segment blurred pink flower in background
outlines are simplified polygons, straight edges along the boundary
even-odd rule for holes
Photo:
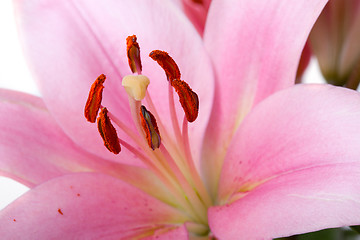
[[[333,227],[360,224],[360,194],[359,190],[360,164],[359,132],[360,126],[360,95],[354,91],[326,85],[293,85],[301,52],[311,28],[326,2],[322,0],[289,2],[276,0],[265,1],[212,1],[202,33],[175,3],[160,1],[70,1],[58,2],[43,0],[29,2],[18,0],[15,3],[21,37],[29,64],[41,90],[42,98],[1,89],[0,122],[1,133],[0,144],[0,172],[33,188],[0,212],[0,235],[5,238],[27,237],[39,239],[100,239],[137,239],[141,238],[174,239],[267,239]],[[136,128],[137,122],[133,111],[141,102],[133,102],[121,85],[121,78],[131,75],[124,40],[133,34],[137,35],[142,55],[142,73],[150,79],[147,95],[142,102],[157,117],[162,145],[154,151],[145,144],[144,134]],[[182,129],[176,125],[185,118],[180,103],[173,104],[172,91],[162,69],[146,55],[156,48],[167,51],[180,67],[181,76],[198,95],[200,105],[198,118],[190,125],[184,120]],[[87,122],[82,115],[91,84],[102,73],[106,74],[102,105],[108,109],[110,118],[117,130],[122,150],[118,155],[111,154],[105,147],[95,125]]]

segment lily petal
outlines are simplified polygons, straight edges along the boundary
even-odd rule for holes
[[[207,15],[211,0],[207,0],[203,1],[203,0],[199,1],[189,0],[182,0],[183,7],[185,12],[194,25],[198,31],[200,35],[202,35],[204,30],[207,17]]]
[[[360,131],[360,93],[353,91],[328,85],[298,85],[292,88],[276,93],[257,106],[244,121],[231,144],[223,166],[219,188],[219,198],[222,203],[230,201],[240,195],[267,180],[275,176],[305,168],[333,164],[360,161],[360,141],[359,137]]]
[[[41,99],[37,97],[22,93],[13,91],[0,89],[0,151],[2,158],[0,162],[0,174],[14,179],[30,187],[32,187],[53,178],[66,174],[76,172],[100,172],[115,176],[135,186],[153,196],[166,202],[177,202],[169,196],[168,191],[156,176],[148,170],[143,168],[112,162],[88,153],[76,145],[69,139],[55,122],[45,107]],[[124,149],[123,156],[128,162],[132,164],[136,161],[135,157]]]
[[[91,165],[96,161],[101,161],[75,145],[62,131],[57,125],[47,110],[44,104],[40,98],[19,92],[1,89],[0,92],[0,130],[0,148],[2,159],[0,162],[0,171],[5,175],[13,178],[31,187],[49,179],[69,172],[94,170]]]
[[[153,235],[150,237],[145,238],[142,240],[154,240],[152,239],[161,240],[169,240],[184,239],[189,239],[189,234],[184,225],[181,226],[174,229],[169,230],[165,229],[166,230],[162,229],[155,231]]]
[[[227,0],[213,0],[209,12],[204,35],[205,45],[212,59],[216,73],[216,90],[213,110],[207,130],[204,144],[203,169],[208,182],[209,189],[216,189],[222,163],[228,146],[233,135],[236,131],[242,120],[254,105],[276,91],[290,86],[294,83],[299,59],[308,35],[316,19],[327,1],[323,0],[308,1],[304,0],[293,2],[274,0],[263,1],[259,0],[250,1],[244,0],[235,1]]]
[[[201,101],[200,116],[195,127],[191,125],[191,132],[198,132],[203,133],[210,112],[213,93],[213,86],[211,66],[199,35],[181,10],[171,1],[164,2],[159,0],[147,1],[119,1],[111,0],[102,2],[91,0],[56,2],[45,0],[38,0],[30,3],[21,1],[15,1],[20,31],[24,45],[25,51],[40,87],[45,102],[49,109],[66,133],[77,143],[95,154],[111,159],[116,158],[104,148],[100,138],[94,137],[98,135],[96,127],[86,122],[83,116],[83,110],[91,83],[103,72],[107,77],[105,84],[103,103],[111,113],[123,121],[126,126],[135,131],[135,126],[132,121],[126,92],[121,86],[122,77],[131,73],[128,64],[126,52],[126,36],[136,34],[141,48],[142,57],[143,73],[150,78],[151,83],[148,89],[151,95],[163,122],[166,127],[171,123],[168,108],[168,84],[162,69],[146,55],[155,49],[167,50],[177,62],[182,72],[182,76],[198,94]],[[132,142],[124,133],[120,132],[119,137],[127,141]],[[179,104],[179,115],[179,119],[183,120],[183,112]],[[205,83],[198,79],[209,79]]]
[[[128,185],[121,181],[106,175],[91,173],[78,173],[57,178],[43,184],[31,190],[0,212],[0,233],[3,238],[22,238],[26,236],[35,236],[39,239],[126,239],[134,237],[144,237],[152,235],[155,231],[161,229],[165,232],[177,228],[184,219],[177,210]],[[185,235],[183,239],[188,239]]]
[[[360,195],[358,190],[360,186],[359,182],[360,174],[360,161],[352,162],[324,165],[291,172],[278,176],[259,186],[237,201],[232,204],[209,209],[209,225],[215,235],[221,239],[240,239],[267,239],[314,231],[326,228],[329,228],[360,224]]]

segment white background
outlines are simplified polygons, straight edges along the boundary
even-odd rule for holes
[[[23,57],[18,39],[12,4],[11,0],[0,0],[0,30],[1,34],[0,41],[0,88],[8,88],[23,91],[34,94],[40,95],[35,83],[32,79]],[[0,177],[0,210],[2,208],[28,190],[28,188],[7,178]],[[312,62],[311,67],[306,71],[305,80],[313,82],[322,82],[316,63]],[[1,162],[1,155],[0,160]]]

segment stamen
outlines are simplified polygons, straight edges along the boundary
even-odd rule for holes
[[[194,92],[192,90],[187,83],[181,80],[177,79],[173,80],[172,85],[175,89],[179,96],[179,99],[182,106],[184,110],[188,122],[192,122],[195,121],[198,115],[199,107],[199,100],[197,94]]]
[[[137,44],[137,39],[136,35],[131,35],[133,36],[128,36],[126,40],[127,44],[127,52],[129,65],[133,73],[136,73],[141,74],[142,68],[140,54],[140,48],[138,42]]]
[[[124,77],[122,81],[122,85],[125,89],[128,95],[138,101],[140,101],[145,98],[146,93],[148,85],[149,85],[150,81],[146,76],[142,75],[129,75]]]
[[[105,74],[101,74],[95,81],[92,85],[89,94],[85,107],[84,114],[86,118],[89,122],[95,123],[98,112],[101,104],[103,88],[104,88],[103,84],[106,78]]]
[[[104,142],[104,144],[109,151],[115,153],[113,154],[118,154],[121,150],[118,137],[116,131],[116,130],[112,124],[108,116],[108,111],[106,108],[102,108],[102,109],[97,120],[98,122],[98,129],[101,136]]]
[[[160,134],[154,116],[147,110],[145,106],[142,105],[140,109],[140,114],[141,124],[146,135],[146,138],[149,146],[154,150],[160,147],[161,141]]]
[[[153,60],[157,61],[157,62],[164,70],[166,74],[168,81],[170,81],[170,83],[175,79],[180,79],[181,77],[180,71],[175,61],[171,58],[167,52],[158,50],[153,50],[149,55]]]

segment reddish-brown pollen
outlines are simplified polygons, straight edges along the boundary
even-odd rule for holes
[[[140,114],[141,124],[146,136],[146,139],[148,143],[149,147],[150,147],[154,150],[157,148],[159,148],[161,143],[161,139],[156,120],[152,113],[147,110],[145,106],[142,105],[140,109]]]
[[[192,122],[195,121],[198,115],[199,107],[199,100],[197,94],[193,91],[192,90],[187,83],[181,80],[177,79],[173,80],[172,85],[175,89],[178,94],[179,98],[179,100],[185,113],[188,122]]]
[[[142,67],[140,55],[140,48],[138,42],[137,44],[137,39],[136,35],[131,35],[133,36],[128,36],[126,40],[127,46],[127,53],[129,65],[133,73],[138,73],[140,74],[142,70]]]
[[[153,60],[157,61],[157,62],[164,70],[166,74],[168,80],[171,82],[175,79],[179,79],[181,78],[181,74],[179,69],[175,61],[171,58],[167,52],[158,50],[153,50],[149,55]]]
[[[92,85],[89,94],[85,107],[84,114],[86,118],[89,122],[95,123],[98,112],[101,104],[103,88],[104,88],[103,84],[106,78],[105,74],[101,74],[95,81]]]
[[[104,142],[104,144],[109,151],[115,153],[113,154],[118,154],[121,150],[121,149],[119,141],[116,130],[112,124],[108,116],[108,111],[106,108],[102,108],[102,109],[97,120],[98,122],[98,129],[101,136]]]

